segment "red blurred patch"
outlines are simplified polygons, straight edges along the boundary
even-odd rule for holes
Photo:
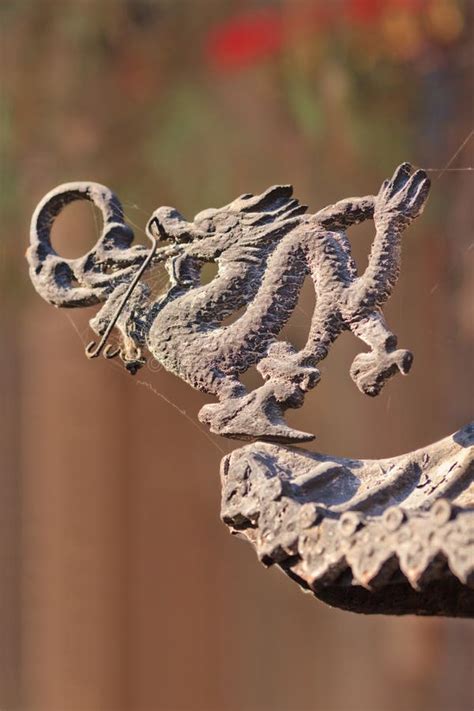
[[[229,69],[239,69],[271,56],[279,51],[284,43],[286,34],[281,14],[277,11],[268,9],[240,15],[220,24],[209,32],[206,42],[206,51],[209,59],[216,68]]]
[[[310,36],[323,30],[337,30],[337,26],[348,22],[361,25],[371,25],[376,23],[390,10],[402,8],[407,11],[418,12],[426,6],[426,0],[343,0],[339,3],[332,4],[329,0],[314,0],[294,6],[290,11],[283,12],[278,8],[253,11],[240,14],[220,23],[210,30],[205,40],[205,49],[208,60],[218,70],[238,70],[255,64],[275,55],[291,42],[300,40],[305,36]]]

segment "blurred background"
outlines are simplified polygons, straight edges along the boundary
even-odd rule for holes
[[[318,436],[310,448],[335,455],[381,457],[409,451],[451,433],[470,419],[473,393],[473,172],[458,169],[474,166],[472,94],[472,3],[454,0],[1,0],[2,50],[1,131],[1,347],[0,590],[0,709],[7,711],[467,711],[473,709],[473,627],[465,620],[365,617],[332,609],[303,593],[277,570],[264,570],[249,546],[231,537],[219,518],[219,461],[239,443],[213,438],[197,421],[197,412],[207,399],[151,363],[133,378],[115,363],[84,358],[90,310],[57,311],[40,299],[30,284],[24,259],[31,213],[42,195],[60,182],[89,179],[107,184],[119,195],[139,241],[153,208],[173,204],[188,218],[204,207],[223,205],[243,192],[260,192],[274,183],[293,183],[297,197],[314,211],[345,196],[373,193],[402,160],[432,170],[433,187],[426,213],[404,235],[402,278],[385,313],[402,346],[414,350],[416,360],[409,378],[395,378],[375,401],[362,395],[349,378],[349,366],[361,344],[344,335],[322,365],[323,379],[301,410],[290,414],[291,423]],[[75,205],[64,210],[53,233],[56,247],[64,256],[80,256],[98,236],[91,205]],[[303,344],[313,302],[307,286],[286,331],[297,346]],[[373,224],[350,232],[359,266],[366,264]],[[156,273],[155,288],[163,287],[163,276]]]

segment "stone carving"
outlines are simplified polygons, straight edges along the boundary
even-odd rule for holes
[[[384,460],[365,461],[331,457],[267,443],[248,445],[225,457],[221,467],[223,521],[235,532],[245,536],[254,546],[261,561],[267,566],[277,564],[304,588],[329,603],[360,612],[439,614],[458,616],[474,616],[474,461],[474,423],[450,437],[412,453]]]
[[[350,374],[361,391],[374,397],[395,372],[408,373],[412,362],[411,352],[397,348],[397,339],[386,324],[381,311],[397,280],[400,260],[400,239],[404,228],[421,213],[430,187],[426,174],[403,163],[389,181],[384,182],[377,196],[345,199],[310,216],[292,195],[291,186],[276,186],[257,196],[244,195],[222,208],[205,210],[188,223],[174,208],[158,208],[148,223],[147,232],[153,243],[152,253],[131,244],[133,236],[124,219],[120,203],[107,188],[90,182],[62,185],[43,198],[33,217],[29,255],[31,279],[40,294],[56,306],[74,307],[106,302],[90,325],[99,336],[108,336],[114,324],[123,339],[120,349],[105,348],[107,358],[119,354],[132,374],[144,363],[143,346],[166,368],[199,390],[216,395],[220,403],[205,405],[198,416],[214,433],[237,438],[287,442],[309,441],[314,436],[288,427],[282,418],[285,408],[301,406],[306,392],[317,384],[320,375],[316,365],[326,356],[331,345],[342,331],[350,330],[371,348],[354,359]],[[56,255],[50,240],[50,225],[65,204],[81,198],[92,200],[103,212],[104,229],[95,247],[81,259],[65,260]],[[302,284],[308,273],[314,281],[317,301],[306,346],[298,352],[288,343],[276,339],[295,307]],[[374,219],[376,232],[366,272],[358,277],[345,229],[366,219]],[[164,261],[171,277],[171,288],[152,304],[149,290],[140,278],[148,264]],[[266,383],[249,394],[238,377],[255,363]],[[205,262],[217,262],[218,274],[209,284],[200,285],[200,271]],[[223,321],[246,305],[246,312],[229,325]],[[97,356],[102,348],[91,344],[87,354]],[[157,242],[166,240],[172,244],[157,249]]]
[[[284,420],[284,410],[302,406],[306,393],[320,381],[318,365],[342,331],[350,330],[371,349],[356,356],[349,372],[362,393],[375,397],[393,374],[408,374],[414,356],[407,350],[397,348],[397,339],[386,323],[381,310],[399,277],[401,233],[422,211],[431,185],[425,173],[404,163],[375,195],[342,200],[311,215],[292,195],[291,186],[274,186],[260,195],[243,195],[222,208],[204,210],[189,223],[174,208],[162,207],[154,212],[145,230],[152,247],[133,245],[133,233],[126,223],[120,202],[107,187],[88,182],[63,184],[46,195],[36,209],[31,222],[31,244],[27,253],[32,283],[43,298],[58,307],[102,306],[89,323],[100,340],[87,345],[87,357],[119,357],[132,375],[146,362],[145,349],[167,369],[198,389],[217,397],[218,402],[203,406],[198,416],[214,433],[233,438],[260,441],[237,450],[223,461],[223,519],[234,531],[243,533],[254,545],[264,564],[278,563],[298,583],[332,604],[366,612],[474,615],[468,588],[473,582],[472,430],[467,428],[446,440],[409,455],[375,462],[337,459],[280,446],[314,439],[312,434],[291,429]],[[65,205],[80,199],[90,200],[101,210],[104,226],[95,246],[80,259],[60,258],[51,243],[51,226]],[[277,338],[295,307],[302,284],[308,275],[314,283],[316,302],[306,345],[300,350]],[[345,230],[368,218],[374,221],[375,235],[366,271],[359,277]],[[147,269],[162,262],[171,282],[163,294],[154,298],[146,281]],[[255,364],[265,383],[248,393],[239,377]],[[207,262],[217,263],[217,274],[208,284],[201,284],[201,269]],[[120,345],[107,343],[113,332]]]

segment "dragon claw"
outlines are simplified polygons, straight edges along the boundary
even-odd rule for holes
[[[359,354],[355,357],[350,370],[350,374],[360,391],[369,396],[373,397],[378,395],[387,380],[397,373],[397,370],[404,375],[408,374],[413,362],[413,355],[410,351],[403,349],[399,349],[388,353],[374,351]]]
[[[431,183],[425,172],[421,169],[414,171],[410,163],[404,163],[399,166],[390,180],[384,182],[378,196],[378,208],[375,212],[383,215],[384,211],[388,211],[399,218],[403,218],[405,222],[415,219],[422,211],[428,195]]]

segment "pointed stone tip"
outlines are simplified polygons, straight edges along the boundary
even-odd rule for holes
[[[315,435],[311,433],[307,433],[283,426],[268,427],[260,431],[257,430],[250,432],[243,431],[236,427],[229,426],[223,429],[215,430],[211,427],[211,431],[215,434],[234,439],[246,440],[250,442],[255,441],[266,442],[280,444],[296,444],[311,441],[315,439]]]
[[[294,444],[312,441],[316,438],[314,434],[308,433],[290,428],[278,428],[278,431],[269,431],[256,436],[256,440],[275,443],[286,444]]]

